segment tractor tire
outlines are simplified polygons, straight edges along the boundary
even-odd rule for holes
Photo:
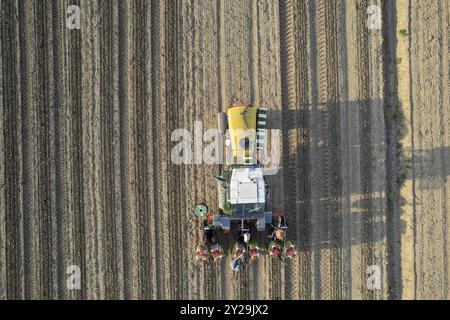
[[[219,112],[218,115],[218,127],[219,133],[224,134],[225,134],[227,127],[227,117],[226,113],[222,112]]]

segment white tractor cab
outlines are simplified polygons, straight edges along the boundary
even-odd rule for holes
[[[262,168],[251,166],[233,167],[223,171],[221,176],[215,176],[218,183],[219,195],[219,213],[214,215],[211,225],[229,232],[232,221],[238,222],[242,225],[242,221],[255,221],[257,230],[263,232],[266,228],[266,224],[271,224],[272,220],[272,213],[266,210],[266,200],[267,196],[266,191],[267,190]]]
[[[203,233],[208,232],[222,230],[226,233],[233,231],[235,235],[236,245],[231,266],[234,270],[241,269],[249,258],[253,260],[260,256],[261,252],[259,244],[252,238],[252,232],[263,232],[268,231],[268,235],[271,245],[277,244],[280,248],[280,259],[285,243],[285,237],[287,226],[284,215],[280,214],[273,215],[271,211],[267,211],[268,189],[263,173],[263,167],[258,160],[259,151],[264,147],[267,113],[267,109],[259,108],[237,104],[229,108],[226,113],[218,113],[218,126],[222,134],[226,134],[227,141],[231,146],[234,163],[225,166],[218,175],[214,176],[217,182],[219,210],[215,213],[203,215],[202,225]],[[276,230],[283,230],[282,236],[274,237]],[[277,256],[275,248],[271,256]]]

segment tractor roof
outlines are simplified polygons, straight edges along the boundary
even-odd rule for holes
[[[265,184],[263,176],[262,169],[253,167],[247,167],[243,168],[236,168],[232,170],[232,175],[230,181],[230,202],[232,205],[239,204],[248,204],[265,203]]]

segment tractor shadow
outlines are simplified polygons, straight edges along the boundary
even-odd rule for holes
[[[383,241],[386,235],[387,198],[383,196],[386,192],[387,169],[383,165],[387,160],[387,149],[385,135],[374,136],[375,129],[370,127],[371,108],[384,106],[380,101],[364,102],[327,103],[314,106],[300,106],[294,110],[270,111],[268,118],[268,128],[281,130],[282,143],[281,168],[277,175],[268,177],[271,188],[271,198],[275,200],[273,210],[285,211],[289,222],[290,234],[295,234],[299,251],[310,251],[314,248],[342,248],[362,244]],[[380,173],[386,174],[385,181],[374,175]],[[375,163],[379,171],[373,171]],[[284,194],[278,194],[282,189]]]
[[[289,225],[288,238],[295,240],[303,267],[308,266],[318,272],[324,248],[341,255],[345,265],[351,260],[352,248],[357,246],[374,253],[367,256],[367,265],[375,265],[386,260],[389,298],[401,297],[401,237],[406,231],[406,219],[412,215],[411,203],[406,206],[408,200],[401,196],[400,190],[405,181],[414,181],[416,190],[436,190],[443,189],[450,174],[450,147],[442,147],[425,150],[405,149],[399,142],[404,134],[403,115],[400,110],[393,112],[387,104],[380,101],[362,102],[328,103],[316,106],[299,106],[294,110],[273,111],[268,115],[270,129],[281,129],[281,168],[277,175],[268,177],[273,203],[273,210],[285,211]],[[371,108],[381,108],[376,114],[385,120],[372,125],[374,112]],[[377,248],[380,244],[387,256],[377,256]],[[320,285],[314,281],[315,290],[320,290]],[[375,124],[378,128],[370,127]]]
[[[429,150],[405,150],[405,161],[407,162],[408,168],[412,168],[412,170],[407,170],[400,179],[404,180],[413,178],[413,173],[416,181],[416,188],[422,190],[435,190],[444,188],[445,180],[450,174],[450,147],[439,147],[437,148],[433,148]]]
[[[393,159],[389,157],[389,148],[387,136],[393,132],[385,132],[385,125],[392,120],[397,122],[402,115],[393,115],[380,108],[379,113],[385,115],[385,120],[379,123],[380,129],[370,127],[372,108],[383,107],[382,101],[362,102],[328,103],[317,106],[300,106],[294,110],[270,111],[268,117],[268,128],[281,130],[282,150],[280,171],[275,175],[267,177],[270,188],[274,211],[285,211],[290,222],[290,234],[296,234],[299,251],[311,251],[312,247],[324,249],[335,247],[343,248],[346,244],[351,246],[367,243],[374,243],[385,240],[388,229],[387,222],[393,219],[397,220],[398,234],[404,233],[406,225],[401,216],[406,199],[400,196],[399,190],[406,180],[415,179],[417,188],[422,189],[440,189],[450,173],[450,147],[435,148],[428,150],[405,150],[396,142],[393,153],[399,157]],[[358,115],[355,121],[348,121],[348,115]],[[389,209],[393,202],[398,209],[397,212]],[[376,137],[372,132],[383,132]],[[310,234],[319,231],[319,237]],[[339,108],[346,108],[344,112]],[[377,174],[384,174],[382,178]],[[297,137],[293,143],[293,137]]]

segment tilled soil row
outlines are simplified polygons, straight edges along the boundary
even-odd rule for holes
[[[167,21],[176,21],[177,12],[173,2],[122,2],[118,4],[83,1],[69,3],[81,7],[81,30],[69,30],[66,25],[66,11],[69,5],[66,1],[45,4],[17,2],[2,3],[1,35],[2,99],[1,137],[2,167],[0,278],[2,298],[172,298],[183,295],[175,289],[182,280],[180,275],[181,225],[170,215],[179,210],[180,205],[168,198],[168,190],[179,185],[176,171],[166,169],[170,163],[169,146],[170,133],[177,123],[167,127],[176,102],[165,97],[176,97],[176,59],[169,59],[176,51],[176,29],[166,29]],[[80,271],[81,288],[70,288],[70,275],[76,275]]]

